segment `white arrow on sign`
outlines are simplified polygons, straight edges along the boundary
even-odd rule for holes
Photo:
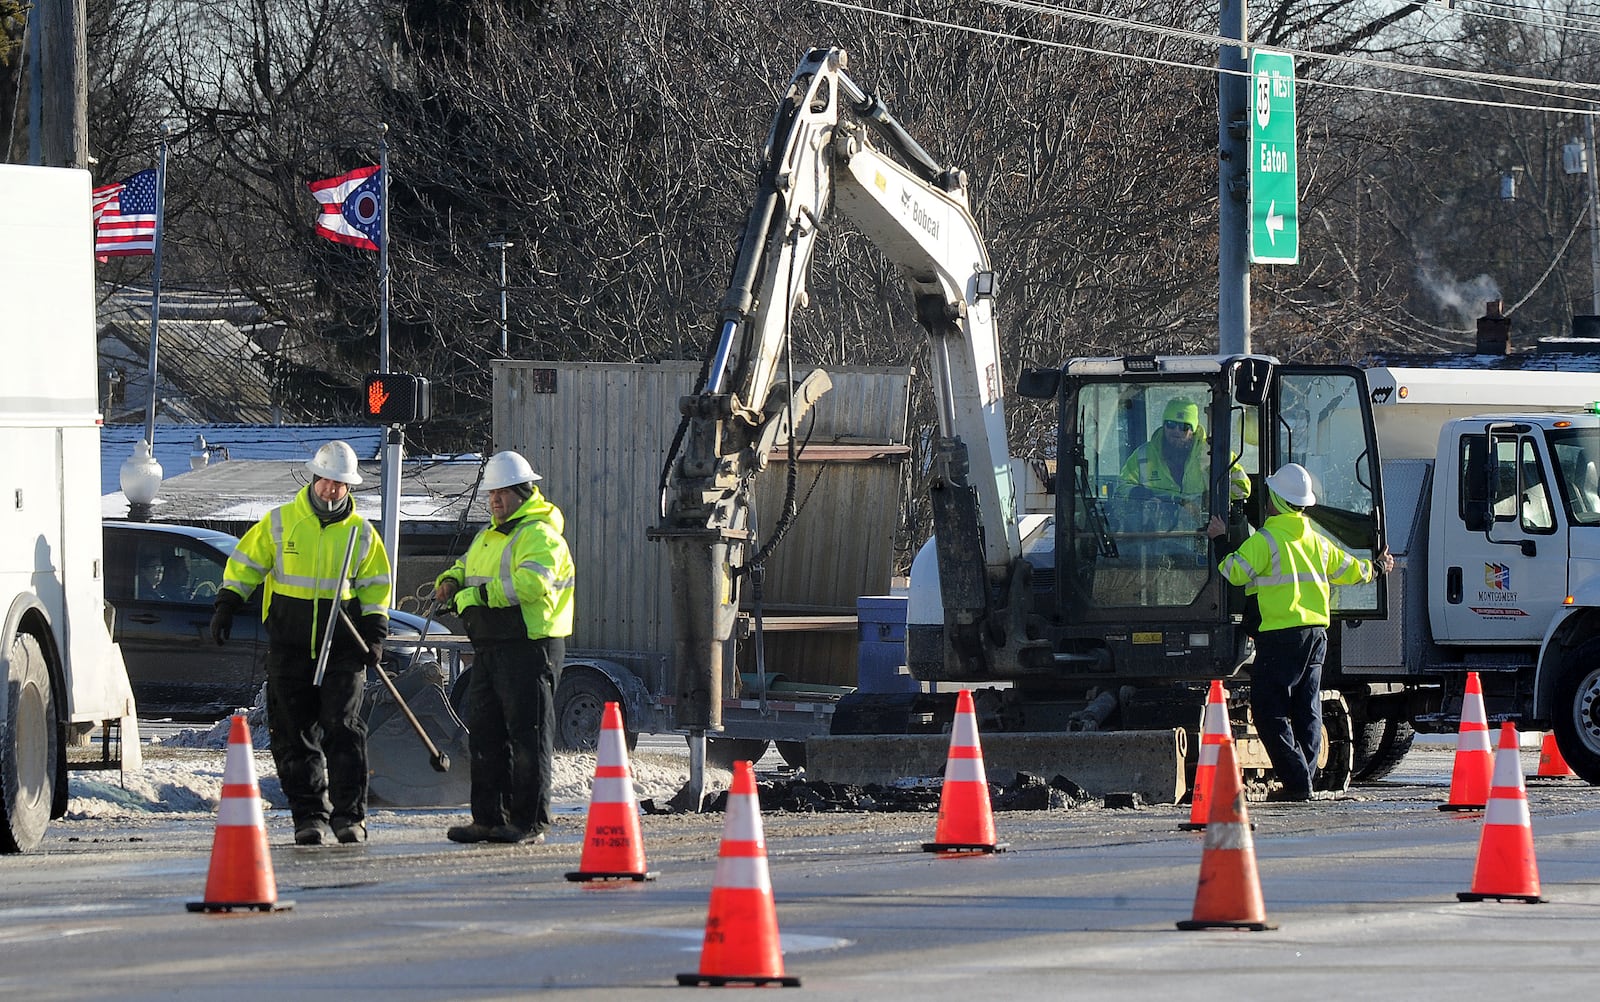
[[[1275,245],[1277,232],[1281,232],[1284,228],[1284,217],[1275,210],[1275,199],[1269,203],[1268,211],[1265,220],[1265,227],[1271,243]]]

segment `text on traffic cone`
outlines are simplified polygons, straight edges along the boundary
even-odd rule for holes
[[[698,973],[677,975],[681,985],[774,984],[799,987],[799,978],[785,976],[753,768],[749,761],[735,761],[704,937]]]
[[[1223,928],[1259,931],[1276,928],[1266,922],[1244,792],[1231,736],[1226,736],[1219,745],[1209,817],[1206,828],[1200,873],[1191,920],[1177,922],[1179,930]]]
[[[990,853],[1004,851],[1005,846],[997,842],[985,769],[979,740],[974,703],[969,689],[958,692],[956,713],[953,722],[934,841],[922,845],[924,851],[947,853],[977,852]]]
[[[1481,686],[1477,672],[1469,672],[1467,676],[1448,802],[1438,807],[1442,811],[1481,811],[1486,804],[1493,772],[1492,753]]]
[[[1221,680],[1212,680],[1203,714],[1201,738],[1194,781],[1191,791],[1191,809],[1189,821],[1178,826],[1184,830],[1204,830],[1208,820],[1219,745],[1231,734],[1226,702],[1226,694]]]
[[[1541,899],[1529,812],[1523,782],[1520,758],[1520,740],[1514,725],[1508,721],[1502,724],[1499,744],[1494,763],[1493,785],[1488,796],[1471,890],[1457,895],[1462,901],[1478,901],[1490,898],[1538,903]]]
[[[267,846],[266,833],[246,716],[237,713],[231,717],[222,789],[204,901],[187,903],[188,910],[209,912],[242,909],[271,911],[292,908],[292,903],[277,900],[275,877]]]
[[[597,761],[579,870],[565,874],[568,881],[630,880],[637,881],[652,880],[657,875],[647,871],[637,801],[627,755],[626,742],[620,708],[616,702],[605,702],[597,750]]]

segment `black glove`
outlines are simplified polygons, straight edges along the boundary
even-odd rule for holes
[[[1129,498],[1133,500],[1149,500],[1155,497],[1154,492],[1149,488],[1142,485],[1132,487],[1128,494]]]
[[[218,602],[211,616],[211,639],[216,640],[217,647],[222,647],[234,630],[234,602]]]
[[[371,669],[375,670],[379,669],[382,661],[383,651],[383,641],[377,641],[369,640],[365,657],[365,663]]]

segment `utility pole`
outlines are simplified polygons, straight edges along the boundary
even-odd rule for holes
[[[1584,115],[1587,147],[1587,175],[1591,236],[1592,312],[1600,316],[1600,220],[1596,217],[1600,210],[1600,179],[1596,179],[1600,166],[1596,162],[1596,130],[1593,114]]]
[[[85,168],[89,167],[87,120],[86,0],[35,0],[29,14],[39,14],[39,63],[32,69],[39,81],[37,110],[40,127],[40,163],[46,166]]]
[[[515,246],[514,242],[507,241],[503,233],[498,239],[487,244],[488,249],[499,251],[499,262],[500,266],[499,279],[499,358],[509,358],[508,349],[507,277],[507,263],[506,252]]]
[[[1250,352],[1250,295],[1248,186],[1250,182],[1248,123],[1249,101],[1248,62],[1244,45],[1248,23],[1247,0],[1220,0],[1221,35],[1241,44],[1219,46],[1218,57],[1219,195],[1219,350],[1223,355]]]

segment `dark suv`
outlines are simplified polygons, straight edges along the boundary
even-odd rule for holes
[[[227,559],[239,540],[228,533],[190,526],[106,520],[103,525],[106,568],[105,596],[115,609],[114,638],[122,650],[140,717],[215,721],[239,707],[251,707],[265,678],[266,641],[260,620],[260,589],[235,618],[230,641],[219,648],[208,635],[213,605]],[[416,648],[405,641],[418,639],[425,622],[413,614],[391,610],[391,642],[386,648],[386,662],[393,671],[408,664]],[[434,623],[429,633],[446,634],[450,631]]]

